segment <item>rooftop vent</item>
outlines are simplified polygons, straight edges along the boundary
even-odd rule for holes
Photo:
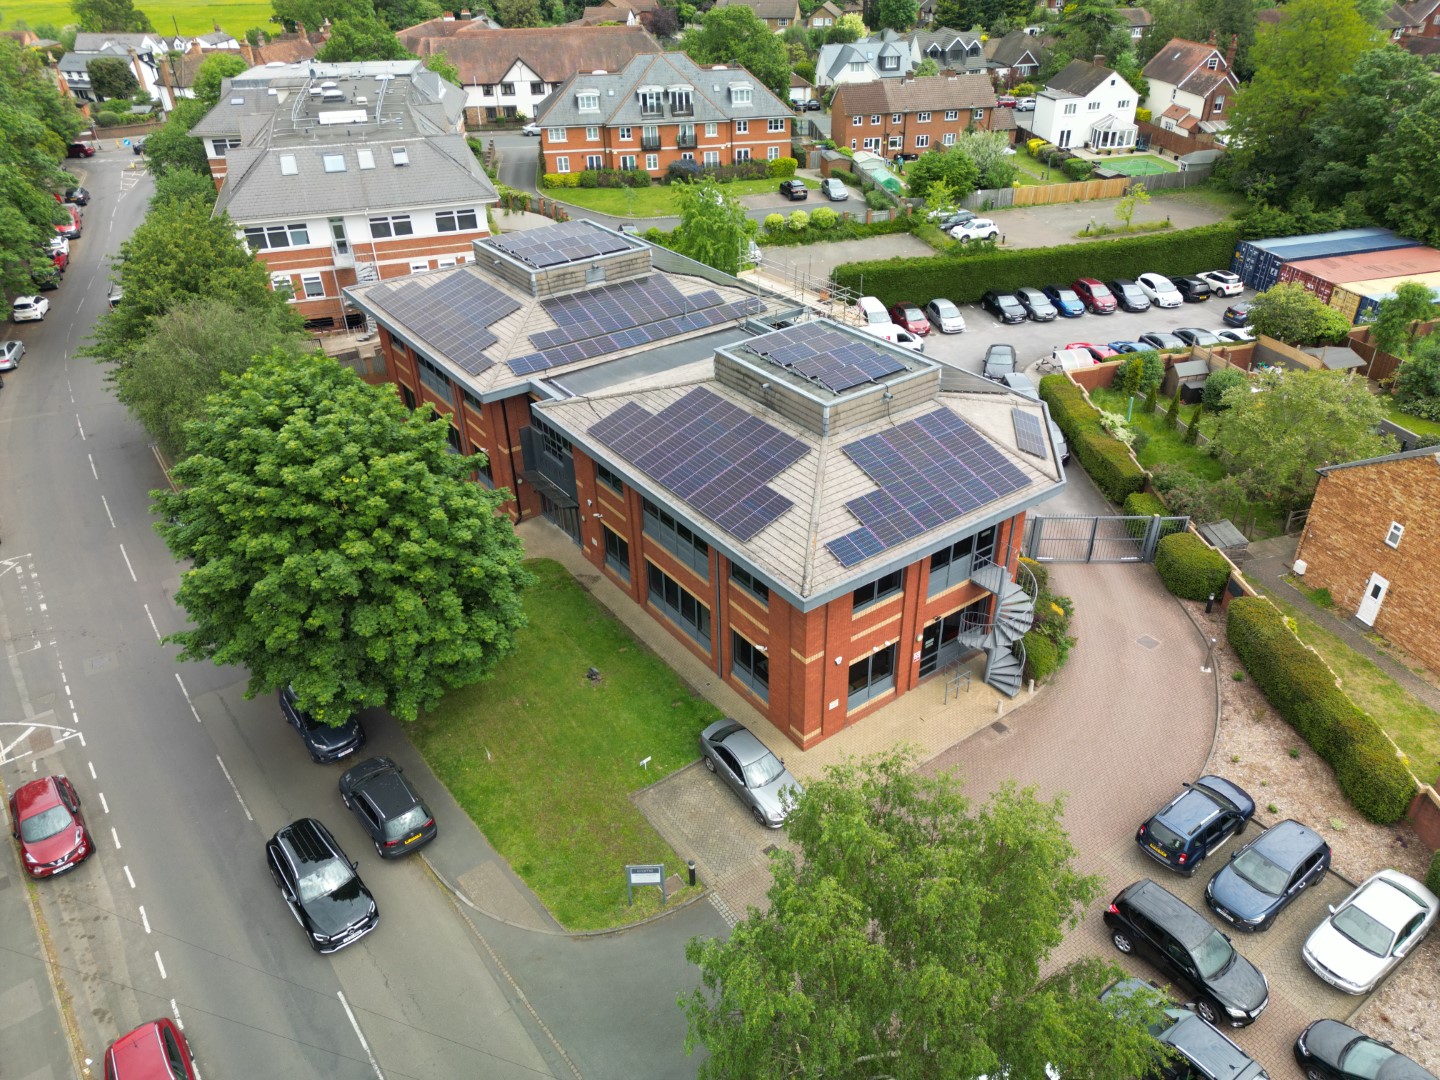
[[[282,154],[280,157],[280,170],[282,175],[298,175],[298,166],[296,157],[292,154]]]
[[[392,150],[392,156],[393,164],[398,167],[409,165],[408,152],[407,148],[400,146],[395,146],[391,148]]]
[[[363,170],[375,168],[375,161],[373,151],[367,148],[357,149],[357,156],[359,168]]]
[[[232,105],[243,105],[246,100],[242,97],[233,97],[228,101]]]

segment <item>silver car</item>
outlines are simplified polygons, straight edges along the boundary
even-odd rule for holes
[[[769,748],[744,726],[733,719],[724,719],[710,725],[700,733],[699,740],[703,762],[709,771],[720,776],[746,805],[759,823],[768,828],[780,828],[803,789]]]
[[[1386,869],[1369,878],[1336,907],[1331,907],[1331,916],[1312,932],[1302,948],[1303,959],[1324,981],[1349,994],[1366,994],[1424,939],[1440,913],[1440,900],[1421,883],[1397,871]]]
[[[0,341],[0,371],[10,371],[16,369],[25,351],[25,343],[15,340]]]
[[[925,305],[923,312],[932,326],[944,334],[961,333],[965,331],[966,327],[963,315],[953,302],[945,298],[935,298]]]

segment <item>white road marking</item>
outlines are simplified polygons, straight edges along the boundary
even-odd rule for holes
[[[128,557],[128,553],[126,553],[125,546],[121,543],[120,548],[132,580],[138,582],[138,579]]]
[[[152,614],[147,604],[143,604],[144,609],[151,624],[158,641],[162,636],[159,631]]]
[[[145,931],[147,935],[152,932],[144,906],[139,906],[139,911]]]
[[[11,750],[36,730],[36,725],[29,725],[19,737],[9,744],[4,746],[0,746],[0,762],[7,759]]]
[[[93,476],[98,482],[98,471],[92,455],[88,454],[87,453],[92,471]]]
[[[109,812],[108,803],[103,792],[102,792],[98,794],[104,813],[108,814]]]
[[[337,991],[337,995],[348,1017],[364,1051],[378,1080],[384,1080],[384,1076],[352,1011],[342,991]]]
[[[112,529],[117,527],[111,511],[108,505],[108,501],[104,495],[102,494],[101,498],[111,525]]]
[[[77,425],[82,441],[86,441],[86,437],[82,422],[78,413],[75,416]]]
[[[179,674],[177,672],[175,676],[185,699],[197,723],[201,723],[201,719]],[[224,768],[222,761],[222,769]]]
[[[217,754],[217,761],[239,802],[246,815],[247,819],[253,822],[253,818],[238,789],[219,755]]]
[[[92,780],[98,779],[95,768],[92,761],[87,763],[90,773]]]
[[[168,978],[160,953],[157,949],[154,954],[162,980]]]
[[[112,838],[116,849],[120,850],[122,846],[120,843],[116,829],[112,826]]]
[[[130,887],[134,889],[136,885],[128,865],[124,865],[123,870]]]
[[[184,1025],[179,1012],[177,1003],[175,999],[171,999],[170,1003],[177,1027],[183,1032],[184,1030]]]

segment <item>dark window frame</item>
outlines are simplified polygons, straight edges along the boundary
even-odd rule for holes
[[[871,607],[903,592],[904,587],[905,569],[901,567],[855,589],[852,595],[852,609],[857,612]]]
[[[853,662],[850,666],[847,682],[847,710],[851,710],[895,688],[896,684],[896,668],[898,656],[898,643],[893,643]],[[858,681],[857,676],[864,681]]]
[[[759,698],[768,702],[769,698],[768,677],[768,653],[744,637],[732,627],[731,674]]]
[[[595,473],[597,481],[618,495],[624,496],[625,492],[624,481],[615,473],[601,462],[595,462]]]
[[[755,599],[767,605],[770,597],[769,587],[757,577],[754,573],[732,561],[730,565],[730,577],[738,586]]]
[[[465,231],[474,231],[478,229],[478,214],[474,208],[440,211],[435,214],[437,231],[443,233]]]
[[[709,580],[710,545],[682,521],[650,500],[646,498],[643,502],[643,532],[673,555],[677,559],[705,580]]]
[[[652,562],[647,561],[647,594],[651,605],[707,651],[711,651],[710,609],[691,593]]]
[[[628,539],[620,535],[606,525],[602,525],[605,564],[628,584],[631,580],[629,545]]]

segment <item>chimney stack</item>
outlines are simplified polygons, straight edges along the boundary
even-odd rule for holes
[[[309,39],[303,22],[297,22],[297,36],[300,41],[308,43]]]
[[[1096,53],[1093,57],[1093,64],[1099,67],[1103,67],[1107,66],[1107,59],[1104,54]]]
[[[1225,56],[1225,62],[1227,69],[1233,69],[1233,62],[1238,43],[1238,37],[1232,34]]]

